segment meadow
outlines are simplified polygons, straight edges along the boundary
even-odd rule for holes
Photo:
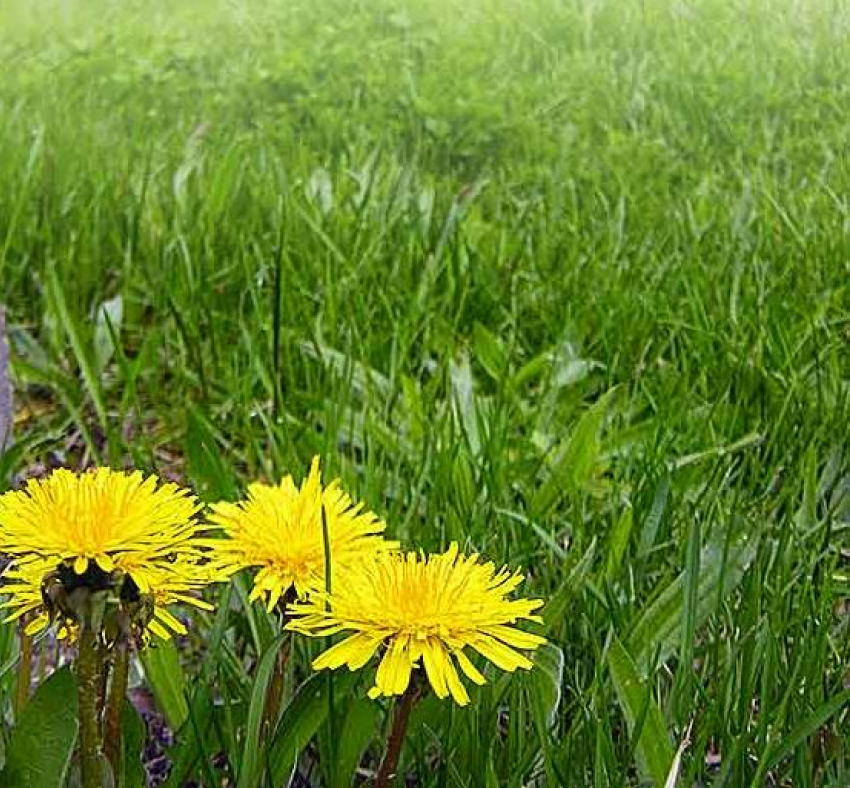
[[[850,584],[850,5],[840,0],[323,0],[174,0],[0,0],[0,302],[6,306],[16,408],[14,445],[0,455],[0,491],[52,467],[135,466],[189,484],[206,501],[233,500],[250,481],[304,476],[313,456],[386,521],[388,535],[420,550],[460,547],[524,570],[523,593],[543,599],[546,639],[532,672],[489,676],[464,709],[428,696],[415,708],[401,763],[407,786],[847,787],[850,783]],[[305,685],[317,642],[296,640],[278,726],[262,728],[261,714],[277,620],[247,598],[247,579],[208,593],[214,611],[188,610],[190,634],[147,651],[131,672],[131,684],[174,730],[167,785],[250,787],[367,785],[379,759],[390,705],[365,698],[367,684],[345,670]],[[29,745],[14,742],[12,706],[19,646],[14,624],[0,625],[1,754],[26,761],[38,741],[62,741],[63,716],[42,714]],[[153,732],[129,714],[124,737],[136,754]],[[123,785],[142,788],[146,775],[129,767]],[[57,782],[21,782],[4,787],[58,788]]]

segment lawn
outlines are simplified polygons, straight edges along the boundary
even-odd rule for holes
[[[387,534],[412,549],[441,551],[453,543],[525,572],[521,594],[544,599],[544,646],[530,672],[490,672],[465,709],[429,695],[415,707],[400,764],[410,786],[780,786],[850,786],[850,6],[840,0],[322,0],[128,0],[0,0],[0,300],[6,308],[15,402],[15,445],[0,456],[0,490],[57,466],[137,467],[189,485],[207,502],[238,498],[248,482],[304,477],[312,457],[387,522]],[[293,785],[339,788],[369,780],[381,755],[392,702],[365,700],[370,679],[343,670],[302,687],[321,642],[295,640],[278,726],[258,727],[278,621],[248,599],[249,575],[208,592],[212,613],[186,608],[191,634],[149,650],[131,672],[131,691],[144,700],[150,751],[162,716],[175,729],[168,786],[279,787],[297,761]],[[0,672],[6,753],[9,748],[18,643],[14,624],[0,626]],[[146,732],[130,717],[124,736],[138,751]],[[47,637],[34,645],[47,666],[54,646]]]

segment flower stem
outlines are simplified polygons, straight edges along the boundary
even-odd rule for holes
[[[109,678],[110,664],[109,658],[110,650],[103,642],[99,642],[97,660],[99,670],[97,694],[97,710],[98,718],[102,720],[104,715]]]
[[[98,714],[98,687],[100,670],[97,632],[86,621],[81,621],[78,636],[78,656],[77,661],[78,687],[81,782],[82,788],[102,788],[102,771],[100,759],[100,738]]]
[[[18,666],[15,702],[15,711],[17,717],[21,714],[28,700],[31,682],[32,660],[32,637],[26,633],[27,619],[23,618],[21,626],[20,647],[20,660]]]
[[[113,648],[113,655],[112,676],[106,703],[104,730],[104,752],[117,781],[121,762],[122,723],[123,711],[127,691],[130,656],[129,642],[126,633],[121,633],[118,637]]]
[[[396,708],[387,741],[385,754],[377,773],[375,788],[389,788],[396,779],[398,763],[411,711],[420,694],[412,679]]]
[[[273,676],[269,686],[264,714],[268,735],[271,736],[277,723],[279,715],[285,688],[285,673],[291,649],[292,641],[291,633],[287,633],[281,642],[278,652]]]

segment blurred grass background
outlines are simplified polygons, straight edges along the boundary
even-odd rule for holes
[[[553,785],[631,785],[647,774],[648,718],[660,724],[674,750],[691,730],[680,785],[848,785],[848,573],[850,486],[848,418],[850,8],[845,2],[537,0],[295,2],[2,1],[0,15],[0,298],[8,307],[18,409],[16,446],[0,462],[4,477],[56,463],[129,462],[192,482],[207,499],[235,496],[246,480],[302,471],[313,452],[388,520],[393,535],[429,550],[452,540],[528,569],[530,592],[549,596],[550,686],[518,684],[501,734],[492,739],[498,699],[430,720],[408,758],[422,785],[520,785],[532,775]],[[648,699],[632,711],[617,679],[621,642],[635,662]]]

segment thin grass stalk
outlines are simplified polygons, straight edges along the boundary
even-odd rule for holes
[[[25,616],[21,621],[20,652],[17,675],[17,682],[14,707],[16,716],[21,714],[28,700],[31,683],[32,671],[32,637],[25,632],[29,621]]]
[[[326,674],[328,705],[328,720],[329,746],[331,750],[331,760],[335,762],[336,758],[336,718],[334,684],[333,672],[328,670]],[[332,560],[329,531],[324,503],[321,508],[321,518],[324,558],[325,591],[328,599],[332,592]]]

